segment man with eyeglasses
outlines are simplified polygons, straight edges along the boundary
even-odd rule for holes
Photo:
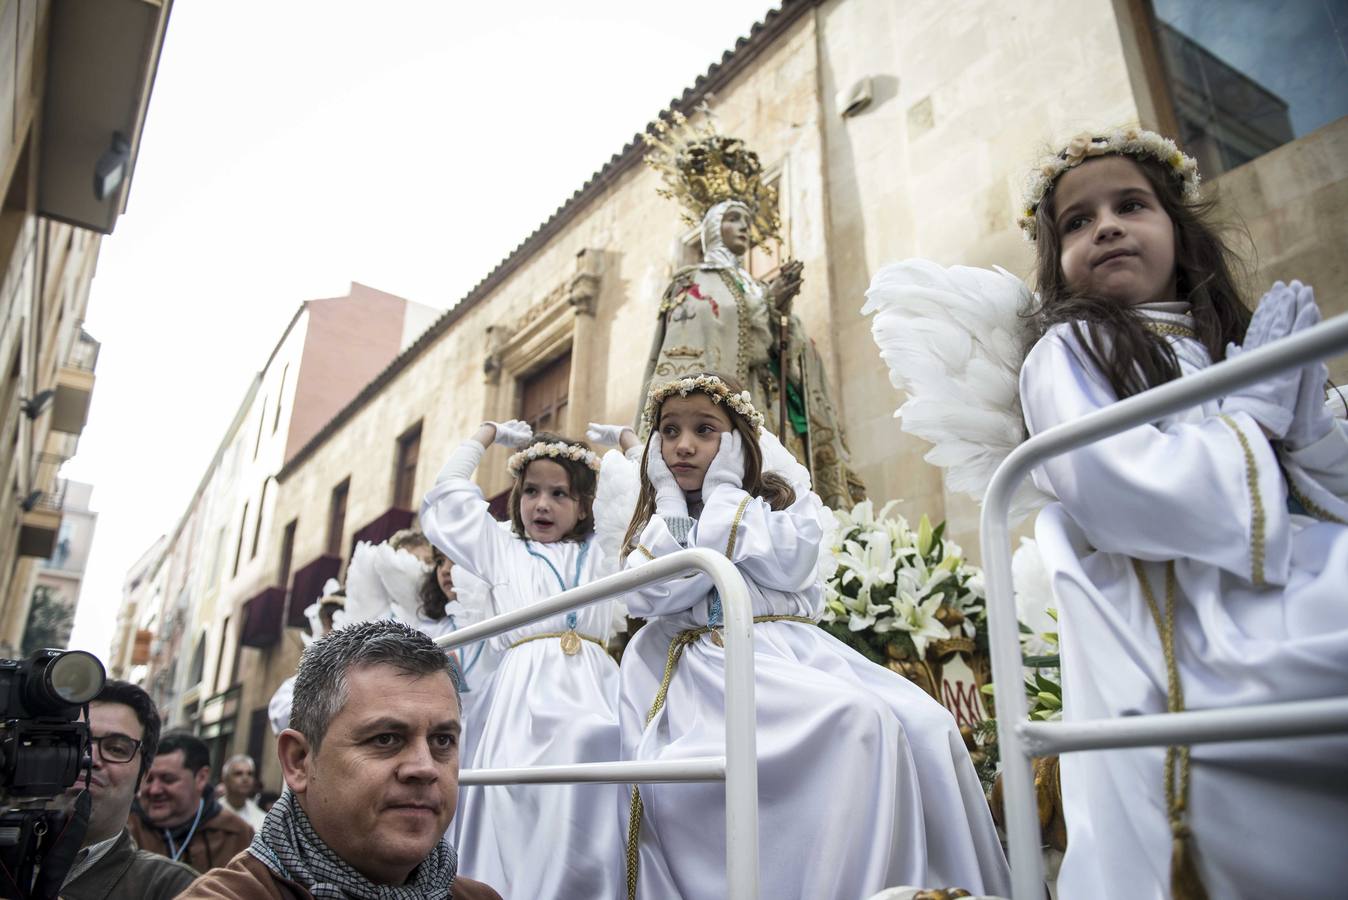
[[[111,679],[89,707],[92,764],[88,787],[92,802],[91,816],[82,847],[59,892],[63,900],[165,900],[178,896],[197,876],[192,868],[138,848],[125,826],[138,786],[156,752],[161,722],[151,698],[140,687]],[[86,787],[83,776],[65,795],[71,804]]]

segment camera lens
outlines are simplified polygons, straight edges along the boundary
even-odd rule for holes
[[[52,693],[62,701],[74,705],[87,703],[99,694],[105,684],[105,670],[100,661],[93,655],[84,651],[68,651],[53,659],[46,669],[45,678]]]

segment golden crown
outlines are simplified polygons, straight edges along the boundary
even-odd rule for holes
[[[718,134],[712,112],[704,103],[697,108],[704,115],[695,127],[681,112],[675,111],[666,119],[658,119],[642,137],[650,149],[645,158],[646,164],[660,173],[665,185],[657,191],[661,196],[675,200],[683,207],[683,221],[692,226],[699,225],[709,209],[722,201],[737,200],[751,210],[751,238],[755,244],[779,239],[780,221],[776,186],[765,182],[759,157],[739,139]]]

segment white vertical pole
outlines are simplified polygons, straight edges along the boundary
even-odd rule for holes
[[[733,900],[755,900],[758,896],[759,850],[756,732],[756,713],[754,688],[752,608],[743,579],[728,559],[708,553],[709,572],[721,596],[724,622],[726,673],[725,692],[727,896]]]

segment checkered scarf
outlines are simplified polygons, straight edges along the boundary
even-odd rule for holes
[[[319,838],[306,814],[287,788],[269,812],[248,850],[275,874],[306,887],[317,900],[440,900],[449,897],[457,868],[457,852],[442,839],[403,885],[380,885],[372,882],[339,857]]]

